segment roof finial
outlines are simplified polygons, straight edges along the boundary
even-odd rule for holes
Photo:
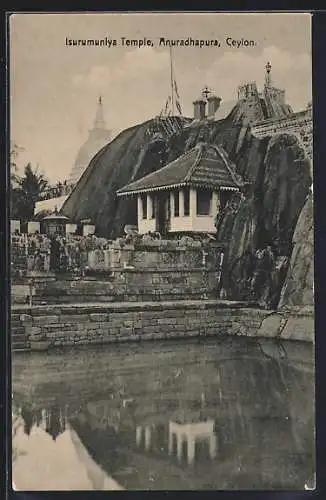
[[[98,99],[98,103],[96,115],[94,122],[94,128],[99,129],[104,129],[107,127],[106,126],[104,118],[103,107],[102,96],[100,95]]]
[[[265,86],[270,87],[271,85],[271,74],[270,76],[271,70],[271,66],[270,62],[267,62],[265,67],[266,71],[265,78]]]
[[[202,91],[202,95],[206,100],[208,96],[211,92],[211,91],[206,84],[204,88]]]

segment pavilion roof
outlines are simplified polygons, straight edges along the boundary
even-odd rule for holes
[[[117,196],[124,196],[185,186],[201,187],[211,189],[238,190],[241,184],[235,175],[234,168],[225,152],[218,146],[205,143],[199,143],[193,148],[158,170],[130,183],[117,191]]]

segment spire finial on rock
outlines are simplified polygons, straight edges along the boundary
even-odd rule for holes
[[[102,96],[100,95],[98,99],[98,103],[95,120],[94,121],[94,128],[97,129],[105,129],[106,127],[104,116],[103,107]]]

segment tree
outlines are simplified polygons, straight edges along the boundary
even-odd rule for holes
[[[25,149],[19,146],[14,142],[11,143],[10,154],[10,176],[11,188],[15,187],[16,186],[17,188],[18,180],[18,172],[17,159],[19,155],[20,151],[21,153]]]
[[[14,219],[19,219],[21,218],[20,214],[24,213],[24,208],[22,205],[23,194],[21,189],[19,185],[19,181],[17,160],[19,153],[24,150],[13,141],[10,148],[10,217]]]
[[[16,218],[28,220],[32,218],[34,214],[35,204],[40,198],[48,186],[48,182],[42,173],[39,173],[38,168],[33,169],[30,163],[25,166],[23,177],[17,177],[18,186],[13,189],[11,194],[12,208],[12,218]]]

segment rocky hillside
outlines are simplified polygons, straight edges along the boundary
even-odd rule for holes
[[[313,306],[314,302],[313,292],[314,272],[314,236],[313,213],[313,202],[311,194],[309,194],[303,207],[300,214],[293,237],[293,249],[287,274],[282,291],[280,299],[279,307],[290,306]]]
[[[227,295],[233,299],[246,299],[251,293],[251,284],[256,271],[256,251],[270,244],[275,258],[277,271],[273,282],[270,302],[274,307],[278,304],[282,289],[282,301],[293,303],[306,302],[311,294],[312,264],[313,254],[309,254],[307,235],[310,231],[307,198],[311,184],[310,164],[295,136],[284,134],[261,140],[252,136],[239,108],[235,107],[225,119],[212,123],[204,123],[187,127],[167,140],[162,137],[151,138],[148,131],[152,124],[148,122],[124,131],[94,157],[75,189],[63,207],[63,212],[74,219],[92,218],[100,234],[112,238],[122,234],[124,225],[136,223],[136,200],[116,199],[115,191],[129,182],[157,169],[193,147],[202,140],[222,146],[228,154],[238,173],[247,184],[242,194],[235,194],[217,221],[217,240],[225,245],[225,254],[222,285]],[[267,292],[262,288],[259,295],[264,296]],[[297,223],[299,228],[306,228],[308,233],[303,229],[295,231]],[[311,277],[302,281],[303,274]],[[301,293],[296,281],[300,280]],[[293,290],[297,291],[294,299]]]

